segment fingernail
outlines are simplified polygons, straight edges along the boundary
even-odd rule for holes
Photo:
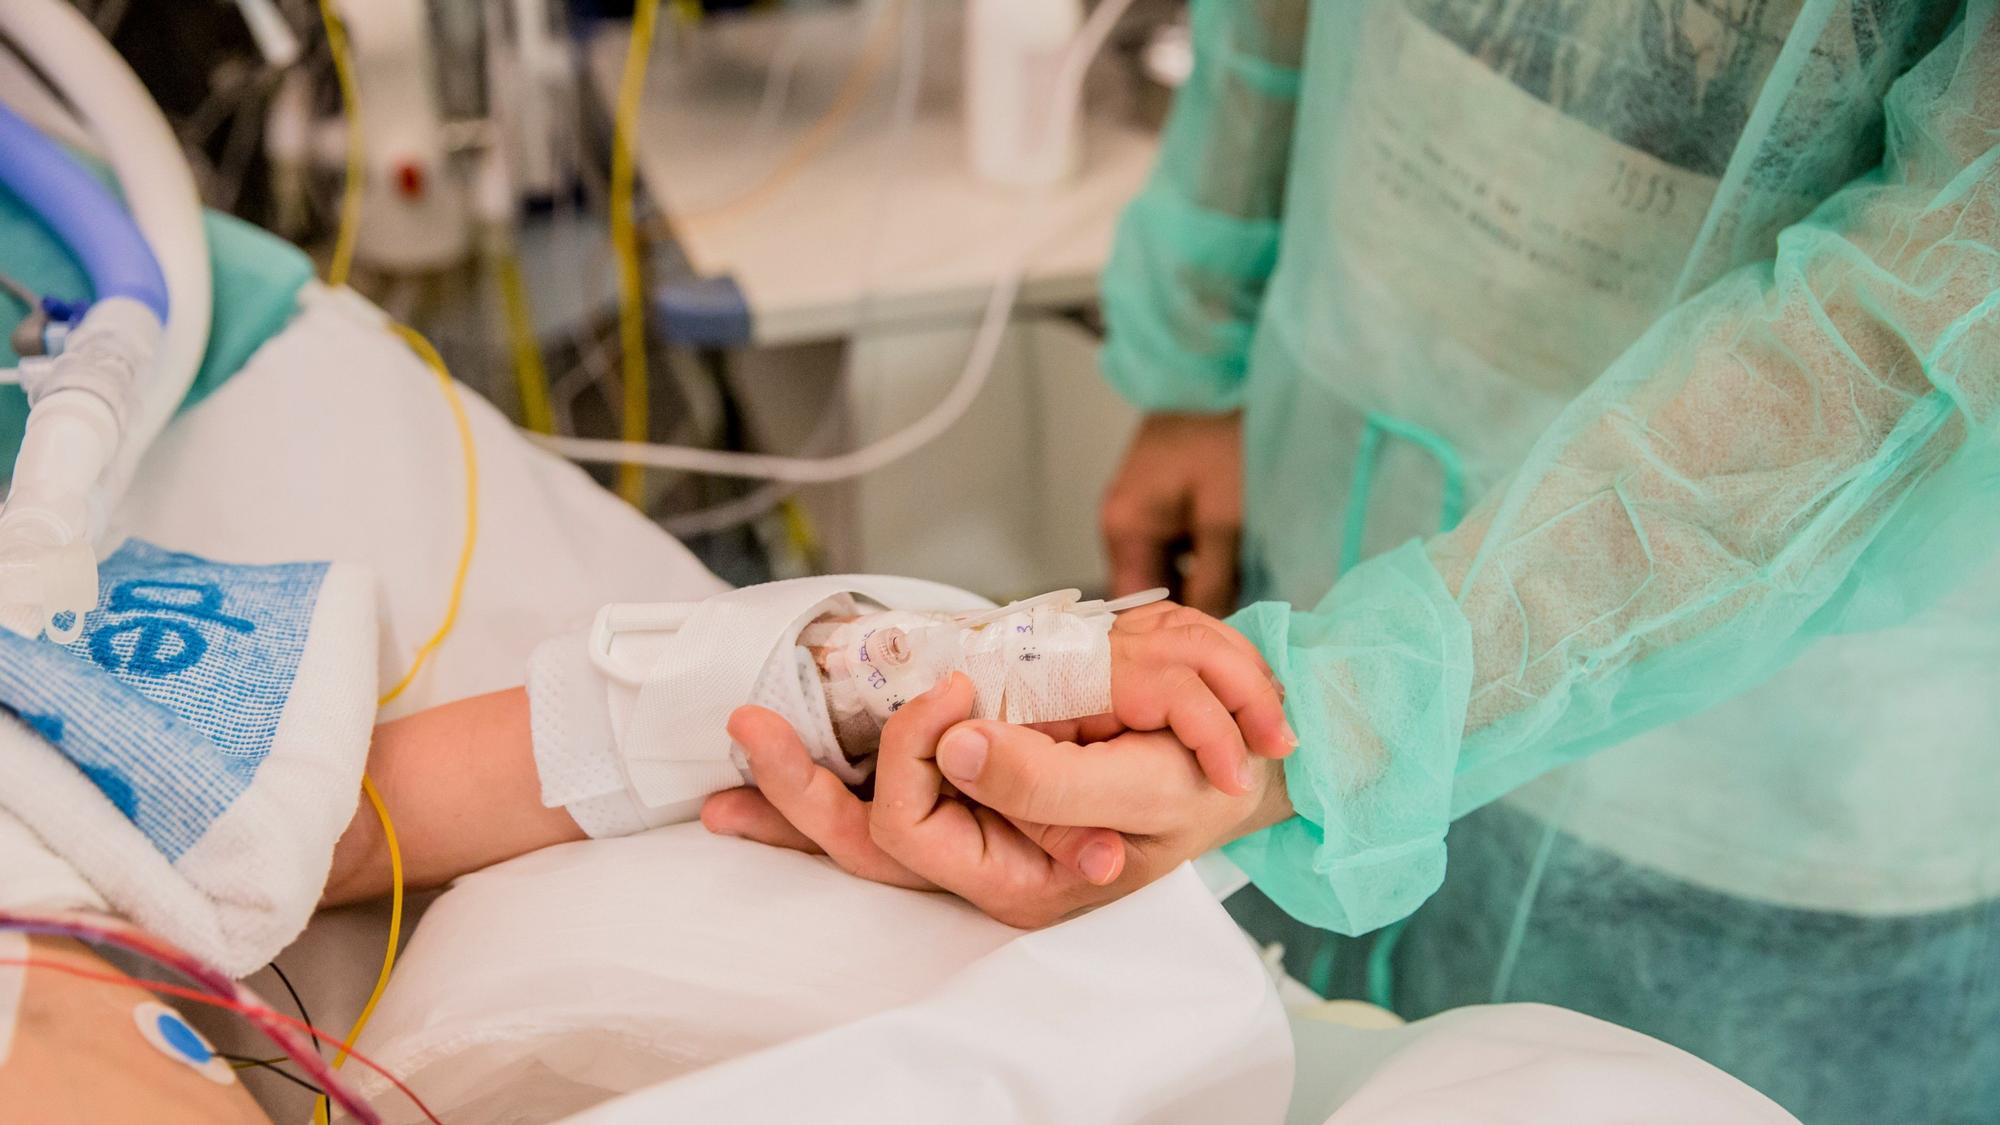
[[[938,763],[943,773],[955,781],[963,783],[976,780],[987,758],[988,742],[984,735],[973,729],[958,729],[948,733],[938,746]]]
[[[1118,856],[1116,847],[1109,843],[1101,841],[1089,845],[1080,853],[1078,862],[1082,875],[1093,884],[1105,885],[1113,879]]]
[[[1247,793],[1254,791],[1256,779],[1251,765],[1247,760],[1238,763],[1236,774],[1236,779],[1240,789]]]
[[[1298,736],[1288,721],[1282,724],[1281,736],[1288,746],[1295,749],[1301,744]]]

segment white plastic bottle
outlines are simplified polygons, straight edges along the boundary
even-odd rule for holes
[[[1081,163],[1081,130],[1075,117],[1055,120],[1056,80],[1064,54],[1083,23],[1082,0],[968,0],[965,39],[965,111],[970,159],[975,173],[990,181],[1011,186],[1046,186],[1072,177]]]

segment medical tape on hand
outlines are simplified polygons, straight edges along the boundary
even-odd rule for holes
[[[934,584],[866,576],[837,575],[780,581],[718,594],[674,615],[678,625],[662,633],[657,644],[634,646],[635,658],[619,659],[611,652],[618,623],[647,607],[608,606],[600,613],[591,641],[592,660],[611,679],[638,686],[637,700],[619,743],[635,797],[655,808],[682,798],[696,782],[721,788],[741,783],[732,741],[726,729],[730,714],[754,697],[758,682],[775,652],[793,647],[806,624],[857,595],[884,606],[930,597],[962,609],[971,595]]]
[[[968,641],[968,652],[990,647],[999,649],[1004,670],[999,699],[979,699],[979,716],[1017,724],[1062,721],[1108,712],[1112,708],[1110,630],[1114,618],[1107,614],[1083,617],[1043,604],[1024,614],[1013,615],[973,633]]]
[[[982,615],[972,627],[951,616],[893,611],[865,615],[837,624],[811,626],[802,640],[822,650],[835,728],[849,750],[877,735],[892,713],[954,671],[965,674],[974,688],[974,717],[1017,723],[1051,722],[1102,713],[1111,710],[1110,615],[1069,613],[1065,604],[1040,601],[1012,613]]]

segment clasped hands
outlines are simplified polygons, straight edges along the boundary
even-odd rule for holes
[[[1253,645],[1228,625],[1190,608],[1161,603],[1122,615],[1112,629],[1113,711],[1077,721],[1028,727],[971,719],[974,695],[969,681],[956,674],[894,715],[883,731],[871,794],[864,799],[812,758],[785,719],[756,706],[735,711],[728,730],[745,751],[758,787],[718,792],[701,810],[710,831],[826,856],[853,875],[893,885],[955,893],[1001,922],[1028,929],[1049,925],[1132,892],[1198,855],[1291,816],[1281,761],[1298,743],[1284,715],[1282,687]]]

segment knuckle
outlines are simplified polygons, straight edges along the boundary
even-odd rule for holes
[[[1224,642],[1204,620],[1176,623],[1172,628],[1172,637],[1176,647],[1199,655],[1206,655]]]
[[[902,827],[871,816],[866,823],[865,828],[857,830],[854,834],[858,842],[864,842],[887,852],[893,852],[903,837]]]
[[[1178,665],[1164,671],[1161,675],[1160,685],[1170,701],[1180,701],[1184,697],[1194,694],[1194,690],[1202,685],[1200,674],[1194,669],[1185,665]]]

